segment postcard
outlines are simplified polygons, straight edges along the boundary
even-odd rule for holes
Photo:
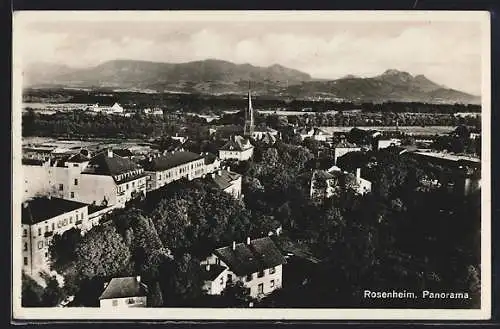
[[[443,11],[18,11],[13,14],[13,154],[12,265],[13,317],[14,321],[62,320],[472,320],[491,318],[490,35],[489,12]]]

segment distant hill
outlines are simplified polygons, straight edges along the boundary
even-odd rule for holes
[[[313,79],[309,74],[276,64],[268,67],[260,67],[247,64],[236,64],[225,61],[211,59],[178,64],[128,60],[117,60],[109,61],[94,67],[82,69],[75,69],[55,64],[37,64],[28,67],[25,73],[25,87],[55,86],[89,88],[95,87],[106,88],[165,91],[189,93],[216,94],[245,94],[248,90],[248,84],[250,80],[252,92],[259,95],[308,98],[325,98],[352,101],[380,102],[389,101],[408,101],[438,103],[480,103],[479,97],[438,85],[422,75],[413,76],[409,73],[391,69],[376,77],[364,78],[350,75],[335,80]]]

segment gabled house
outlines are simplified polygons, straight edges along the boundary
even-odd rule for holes
[[[334,147],[334,163],[337,164],[337,159],[348,153],[353,152],[357,152],[362,150],[363,149],[355,144],[351,143],[350,143],[344,139],[337,143]]]
[[[238,136],[231,137],[229,141],[219,149],[219,158],[222,160],[229,160],[246,161],[250,159],[253,155],[254,146],[250,142],[249,140],[241,136],[237,135]]]
[[[148,288],[145,284],[141,282],[141,276],[129,277],[113,278],[109,283],[105,284],[105,288],[99,299],[101,309],[102,308],[120,308],[143,307],[147,307],[147,298]]]
[[[231,171],[227,168],[225,169],[219,169],[207,177],[208,182],[212,185],[231,195],[238,200],[242,197],[241,191],[242,187],[242,175]]]
[[[246,243],[239,243],[233,242],[231,246],[228,246],[217,249],[201,263],[207,273],[206,274],[203,288],[206,294],[216,295],[220,294],[225,289],[227,285],[238,281],[242,282],[244,287],[248,290],[249,295],[254,298],[262,298],[274,291],[282,287],[282,268],[286,261],[280,251],[270,237],[265,237],[252,240],[248,237]]]
[[[91,159],[81,173],[81,181],[79,185],[77,181],[74,182],[79,186],[75,195],[80,200],[89,203],[108,205],[116,205],[120,207],[124,207],[125,203],[137,197],[145,196],[146,192],[146,178],[147,176],[142,167],[131,160],[117,155],[111,149],[98,154]]]

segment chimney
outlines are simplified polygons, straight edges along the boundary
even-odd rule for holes
[[[113,151],[110,149],[108,149],[107,152],[107,156],[108,158],[112,158],[113,156]]]
[[[236,243],[237,242],[233,241],[232,246],[232,247],[233,252],[236,248]]]
[[[250,237],[247,237],[246,242],[247,245],[250,245],[250,241],[251,241]]]
[[[208,262],[206,265],[206,271],[210,271],[210,265]]]
[[[362,177],[360,175],[361,171],[361,168],[357,168],[356,171],[356,177],[358,180]]]
[[[141,281],[141,277],[140,276],[136,276],[136,281],[140,283]]]

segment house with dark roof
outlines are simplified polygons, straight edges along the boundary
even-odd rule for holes
[[[229,141],[219,149],[219,158],[222,160],[229,160],[246,161],[250,159],[253,155],[254,146],[250,142],[248,139],[238,135],[231,137]]]
[[[337,164],[337,159],[343,156],[348,153],[361,151],[362,149],[361,147],[355,144],[349,142],[344,139],[343,138],[340,142],[334,145],[334,163]]]
[[[270,237],[254,239],[247,238],[246,243],[239,243],[233,242],[231,246],[222,247],[217,249],[201,263],[206,272],[204,286],[206,294],[218,295],[225,289],[227,285],[238,281],[242,282],[244,287],[248,289],[249,295],[255,298],[262,298],[274,291],[282,287],[282,268],[286,261],[278,248]]]
[[[269,139],[269,136],[276,138],[278,135],[278,131],[272,128],[265,126],[257,126],[253,129],[251,137],[255,140],[262,140],[266,135]]]
[[[25,183],[24,200],[39,195],[48,195],[93,204],[123,207],[127,201],[146,193],[146,174],[141,166],[129,159],[116,154],[111,150],[106,150],[92,156],[86,149],[77,154],[69,155],[40,164],[24,162],[23,167],[23,172]]]
[[[185,178],[191,180],[200,177],[205,174],[205,156],[196,153],[184,151],[180,151],[178,152],[166,152],[162,155],[158,154],[150,156],[141,162],[141,164],[144,168],[147,175],[147,191],[155,190],[172,182]]]
[[[28,274],[36,275],[40,270],[48,270],[50,261],[48,250],[50,244],[53,237],[57,234],[62,235],[65,231],[75,228],[85,230],[89,227],[88,216],[88,204],[59,198],[48,197],[34,198],[28,201],[23,202],[21,210],[23,270]]]
[[[207,176],[207,180],[209,184],[220,189],[225,192],[231,195],[238,200],[242,197],[241,191],[242,187],[242,175],[235,172],[230,171],[228,167],[224,169],[219,169],[213,173]]]
[[[147,299],[148,287],[141,280],[141,276],[135,277],[126,277],[114,278],[109,281],[109,283],[105,284],[104,290],[99,298],[100,306],[102,308],[120,308],[143,307],[147,307]]]

